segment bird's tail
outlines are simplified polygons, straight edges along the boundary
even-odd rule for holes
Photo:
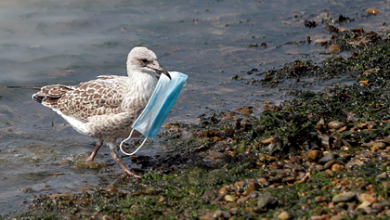
[[[6,88],[19,88],[26,89],[39,90],[43,87],[41,86],[6,86]]]

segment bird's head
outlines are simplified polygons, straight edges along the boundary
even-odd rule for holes
[[[151,75],[157,77],[155,78],[159,78],[161,74],[165,74],[167,76],[171,79],[171,77],[167,71],[161,67],[158,61],[156,54],[152,51],[148,49],[145,47],[134,47],[130,52],[128,56],[127,63],[127,68],[129,76],[134,72],[139,72]]]

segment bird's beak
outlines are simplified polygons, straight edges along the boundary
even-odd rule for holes
[[[157,73],[157,77],[159,78],[161,74],[165,74],[171,81],[171,77],[170,74],[157,63],[151,63],[146,66],[150,69],[151,69]]]

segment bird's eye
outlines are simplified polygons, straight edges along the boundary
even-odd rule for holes
[[[141,60],[143,63],[147,63],[148,62],[147,59],[141,59]]]

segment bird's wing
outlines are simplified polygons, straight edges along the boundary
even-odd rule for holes
[[[33,95],[34,99],[36,100],[40,99],[42,104],[51,108],[54,108],[64,114],[82,121],[87,122],[89,117],[98,115],[115,114],[122,112],[121,105],[123,98],[123,93],[128,82],[128,77],[112,76],[109,77],[101,77],[98,79],[82,83],[76,86],[53,85],[42,87],[41,91]]]

